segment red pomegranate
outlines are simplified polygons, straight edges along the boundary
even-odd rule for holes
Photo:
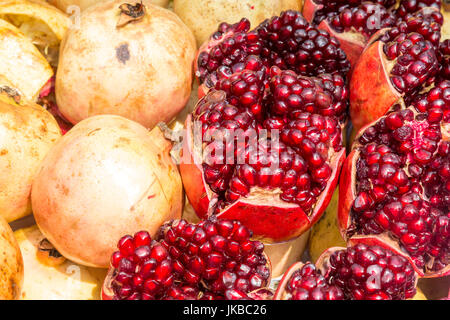
[[[358,130],[387,113],[396,103],[402,103],[404,99],[428,86],[433,79],[439,68],[439,58],[437,52],[439,46],[440,30],[443,20],[442,14],[436,9],[428,8],[413,14],[406,15],[403,20],[399,21],[395,27],[381,30],[372,37],[368,45],[354,67],[350,83],[350,113],[353,125]]]
[[[334,247],[324,252],[315,265],[309,262],[305,264],[301,262],[294,264],[285,274],[281,280],[274,297],[278,300],[402,300],[412,298],[416,292],[417,275],[407,259],[384,247],[375,245],[356,244],[347,248]]]
[[[324,31],[311,26],[299,12],[287,11],[264,22],[254,30],[249,31],[249,23],[245,19],[234,25],[222,24],[209,42],[202,47],[197,59],[197,75],[201,84],[199,95],[203,97],[186,121],[187,134],[184,140],[183,159],[180,168],[186,193],[197,214],[202,218],[212,215],[226,219],[236,219],[252,229],[256,238],[272,242],[284,241],[298,236],[311,227],[319,218],[327,206],[335,188],[345,153],[342,142],[342,130],[345,125],[348,94],[345,78],[350,65],[337,40]]]
[[[221,300],[266,299],[271,296],[271,292],[264,288],[270,281],[270,264],[263,251],[265,246],[260,242],[251,240],[251,231],[237,221],[208,219],[196,225],[183,220],[176,220],[163,226],[158,237],[153,241],[148,232],[142,231],[130,236],[123,236],[118,243],[118,250],[111,256],[111,267],[103,287],[102,296],[104,300]]]
[[[393,107],[394,111],[383,117],[361,130],[356,139],[352,151],[345,162],[340,182],[339,217],[339,223],[344,237],[364,240],[368,238],[380,243],[391,243],[399,253],[406,255],[412,262],[420,276],[435,277],[449,274],[450,268],[450,80],[441,79],[435,81],[431,87],[420,93],[410,97],[410,106],[404,109],[398,104]]]

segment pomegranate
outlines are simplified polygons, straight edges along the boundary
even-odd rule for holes
[[[94,115],[105,114],[116,114],[138,122],[148,128],[153,128],[157,123],[170,121],[185,105],[190,95],[192,82],[192,66],[196,50],[195,39],[188,27],[171,11],[152,4],[148,1],[127,3],[119,0],[109,0],[88,8],[80,14],[80,28],[72,28],[67,34],[60,51],[60,58],[56,78],[56,101],[62,115],[73,124]]]
[[[220,218],[240,220],[243,224],[252,229],[256,238],[269,242],[277,242],[295,238],[311,227],[319,218],[327,206],[335,189],[339,172],[345,156],[342,140],[342,129],[345,125],[348,94],[345,77],[349,64],[337,41],[326,32],[312,27],[297,11],[287,11],[264,22],[254,30],[249,31],[250,23],[245,19],[234,25],[222,24],[219,29],[201,49],[197,61],[197,74],[201,83],[199,95],[207,95],[199,101],[194,111],[186,120],[187,135],[184,140],[183,158],[180,169],[187,196],[197,214],[203,218],[213,214]]]
[[[24,274],[24,268],[22,256],[19,246],[9,225],[1,216],[0,218],[0,257],[1,261],[0,268],[0,300],[8,300],[19,299],[21,293]]]
[[[339,222],[344,237],[361,239],[374,238],[379,242],[394,243],[397,250],[411,260],[419,275],[429,277],[442,276],[450,272],[450,166],[450,80],[437,80],[426,90],[410,97],[410,107],[402,109],[401,105],[394,106],[393,111],[360,131],[356,138],[353,148],[345,163],[340,183],[341,192],[339,202]]]
[[[307,19],[319,28],[327,31],[338,39],[352,66],[354,66],[368,42],[370,37],[379,30],[385,28],[393,26],[396,20],[396,16],[393,7],[395,0],[357,1],[353,0],[345,1],[306,0],[304,5],[303,12]]]
[[[32,184],[39,170],[41,162],[49,151],[58,140],[61,135],[58,125],[52,115],[37,104],[30,103],[9,86],[0,86],[0,185],[0,216],[10,222],[24,217],[32,213],[31,202],[31,192]]]
[[[112,254],[110,271],[103,285],[102,299],[137,300],[233,300],[267,298],[271,293],[261,289],[270,283],[270,265],[263,252],[264,246],[261,242],[251,240],[251,231],[237,221],[208,219],[196,224],[189,223],[185,220],[178,220],[165,224],[153,241],[147,231],[138,232],[133,237],[129,235],[122,237],[117,244],[118,250]]]
[[[301,262],[294,264],[282,278],[275,294],[274,299],[291,300],[402,300],[414,297],[416,291],[417,275],[407,259],[384,247],[373,245],[357,244],[347,248],[333,247],[324,252],[315,265],[309,262],[305,264]]]
[[[108,0],[47,0],[49,3],[55,6],[64,12],[65,12],[69,14],[76,14],[75,8],[78,7],[82,10],[84,10],[89,7],[100,2],[104,2]],[[164,7],[167,7],[169,3],[169,0],[151,0],[151,3],[157,5]]]
[[[199,46],[203,44],[217,28],[220,23],[224,21],[231,23],[238,22],[242,17],[246,17],[251,22],[252,26],[256,26],[265,19],[279,14],[283,11],[288,10],[300,10],[302,5],[302,0],[209,0],[174,0],[173,3],[174,12],[191,28],[197,40]]]
[[[381,30],[373,36],[367,47],[354,67],[350,83],[350,114],[354,127],[358,130],[387,113],[393,106],[411,95],[420,91],[431,83],[439,68],[439,55],[437,51],[439,46],[440,28],[443,22],[442,14],[436,9],[430,9],[426,11],[420,11],[413,15],[408,15],[406,19],[393,28]]]
[[[114,250],[117,239],[124,234],[136,232],[144,228],[154,235],[162,224],[169,220],[180,218],[182,209],[182,184],[178,171],[169,154],[172,144],[165,139],[159,128],[149,131],[140,124],[119,116],[105,115],[88,118],[76,125],[54,145],[42,162],[32,185],[31,199],[34,216],[37,224],[44,235],[64,257],[82,265],[107,268],[109,264],[109,257]]]

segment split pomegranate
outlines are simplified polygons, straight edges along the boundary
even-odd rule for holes
[[[354,127],[358,130],[387,113],[400,100],[422,90],[426,86],[430,85],[439,69],[439,54],[437,50],[439,46],[440,30],[443,20],[441,13],[436,8],[406,16],[404,21],[399,21],[394,28],[382,30],[374,35],[363,53],[354,67],[350,83],[350,114]]]
[[[306,0],[303,11],[305,17],[320,29],[326,30],[338,39],[352,66],[355,64],[367,44],[370,37],[379,30],[385,28],[393,26],[396,20],[395,12],[391,10],[396,1],[390,0],[379,0],[371,2],[367,1],[357,1],[353,0],[347,1]]]
[[[317,261],[316,266],[309,262],[305,264],[299,262],[293,265],[284,275],[275,294],[275,299],[290,300],[402,300],[412,298],[416,292],[417,275],[407,259],[381,246],[369,246],[362,244],[358,244],[348,248],[341,248],[337,247],[327,250]]]
[[[111,267],[103,288],[102,299],[155,300],[221,300],[262,299],[270,296],[270,291],[263,289],[270,281],[270,265],[263,251],[265,246],[260,242],[251,240],[251,231],[237,221],[225,220],[209,220],[201,221],[198,225],[191,224],[184,220],[177,220],[162,226],[156,240],[152,240],[148,232],[142,231],[132,236],[124,236],[118,243],[118,250],[111,256]]]
[[[450,273],[450,100],[450,80],[438,80],[426,91],[410,97],[410,107],[402,110],[400,105],[394,106],[394,111],[371,124],[360,132],[344,167],[340,184],[341,191],[339,203],[339,221],[344,237],[361,239],[374,238],[379,242],[394,243],[399,253],[406,255],[413,263],[420,276],[432,277],[441,276]]]
[[[348,91],[346,85],[346,74],[349,69],[349,63],[337,40],[324,31],[311,26],[299,12],[287,11],[278,16],[264,22],[254,30],[249,31],[249,23],[245,19],[234,25],[222,24],[210,40],[200,51],[197,61],[197,74],[201,83],[199,95],[204,96],[186,121],[187,134],[184,138],[183,160],[179,166],[187,195],[197,214],[202,218],[212,215],[226,219],[237,219],[253,230],[255,237],[266,241],[277,242],[295,238],[311,227],[319,218],[331,199],[345,155],[342,140],[342,131],[347,119]]]

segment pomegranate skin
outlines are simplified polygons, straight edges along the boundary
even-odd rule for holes
[[[355,65],[350,82],[350,115],[354,128],[358,131],[363,127],[384,115],[389,109],[401,96],[399,92],[394,89],[387,73],[385,61],[383,58],[383,44],[380,40],[368,45],[368,46]],[[374,74],[379,75],[376,77],[367,77]],[[377,34],[372,37],[376,38]]]
[[[306,231],[310,229],[313,224],[318,221],[328,205],[338,182],[340,172],[345,160],[345,148],[334,155],[334,167],[326,188],[323,192],[312,213],[308,216],[301,207],[292,203],[282,203],[278,200],[276,205],[267,204],[262,203],[260,199],[249,200],[242,198],[235,202],[224,210],[217,214],[218,219],[228,219],[241,221],[246,227],[251,229],[254,233],[254,238],[269,242],[283,242],[297,237]],[[187,137],[184,141],[183,152],[189,152],[189,154],[185,159],[188,161],[181,161],[180,166],[180,171],[186,194],[196,213],[202,219],[207,218],[211,211],[210,206],[215,203],[216,197],[204,179],[201,162],[193,153],[192,122],[192,117],[188,116],[185,127],[186,127]]]
[[[49,152],[44,160],[32,186],[32,206],[35,219],[42,232],[63,256],[82,265],[107,268],[109,264],[109,259],[119,238],[124,234],[133,233],[144,228],[154,235],[162,224],[169,220],[181,218],[182,208],[182,184],[178,171],[169,154],[172,144],[164,139],[162,132],[157,127],[150,132],[144,127],[132,121],[118,116],[104,115],[89,118],[74,126]]]
[[[120,11],[119,6],[126,2],[113,0],[99,3],[83,11],[80,18],[80,28],[74,28],[69,31],[61,47],[60,59],[56,79],[56,97],[58,106],[63,116],[73,124],[94,115],[105,114],[113,114],[122,116],[138,122],[148,128],[154,127],[157,123],[170,121],[186,105],[191,91],[192,79],[192,64],[195,58],[196,46],[194,36],[187,26],[171,11],[151,4],[148,0],[144,2],[146,12],[143,18],[118,27]]]

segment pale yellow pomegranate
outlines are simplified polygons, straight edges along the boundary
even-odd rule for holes
[[[65,12],[74,14],[75,12],[76,7],[78,7],[82,10],[83,10],[95,4],[106,0],[47,0],[49,3],[55,6],[61,10]],[[167,7],[169,3],[169,0],[152,0],[151,3],[164,7]],[[134,3],[131,0],[130,3]],[[70,6],[74,6],[75,7],[70,7]]]
[[[93,115],[112,114],[123,116],[140,123],[149,128],[162,121],[167,122],[183,109],[188,100],[191,91],[193,67],[196,49],[195,39],[188,27],[171,11],[151,4],[147,1],[139,2],[133,7],[122,1],[113,0],[100,3],[85,10],[81,13],[79,28],[71,28],[61,46],[59,65],[56,77],[56,99],[61,112],[68,120],[74,124]]]
[[[212,33],[216,31],[218,26],[221,22],[234,23],[238,22],[241,18],[245,17],[250,20],[253,27],[255,27],[264,20],[280,14],[282,11],[291,9],[296,10],[301,10],[303,0],[211,0],[174,0],[174,11],[192,30],[199,46],[209,38]]]
[[[18,299],[20,295],[23,281],[23,262],[21,253],[18,244],[10,227],[2,217],[0,217],[0,300],[9,300]]]
[[[115,248],[118,240],[124,235],[147,229],[153,236],[162,224],[168,220],[180,218],[182,209],[182,185],[179,173],[169,154],[172,144],[165,140],[158,126],[149,133],[146,128],[135,122],[119,116],[109,115],[90,117],[75,126],[49,151],[32,186],[32,206],[35,219],[43,234],[63,256],[79,264],[96,267],[109,267],[109,259]]]
[[[10,222],[31,214],[31,188],[33,180],[39,169],[40,163],[51,147],[60,138],[61,133],[57,123],[51,114],[39,105],[25,102],[19,103],[8,96],[14,94],[15,90],[3,85],[4,82],[0,80],[0,203],[0,216]],[[19,95],[15,95],[14,99],[20,99]]]

